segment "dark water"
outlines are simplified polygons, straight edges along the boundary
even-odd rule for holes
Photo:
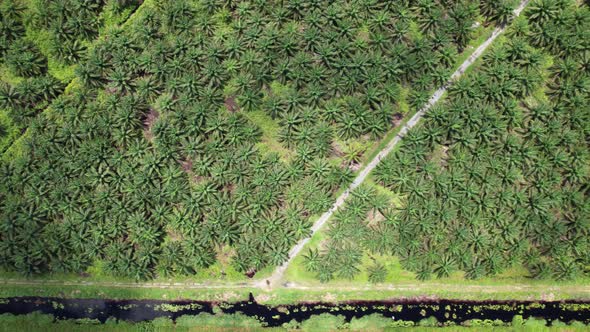
[[[325,313],[344,316],[348,322],[354,317],[358,318],[372,314],[379,314],[389,318],[393,317],[397,320],[418,322],[425,318],[434,317],[440,322],[453,322],[458,324],[471,319],[498,319],[509,323],[515,315],[522,315],[525,319],[531,317],[543,318],[550,322],[558,319],[564,322],[575,320],[590,324],[590,302],[565,301],[561,302],[518,302],[488,301],[484,302],[439,300],[423,301],[383,301],[331,303],[305,303],[271,306],[256,303],[251,294],[248,300],[232,303],[219,303],[199,301],[122,300],[45,298],[37,297],[15,297],[0,300],[0,313],[25,314],[37,311],[53,315],[59,319],[77,319],[82,318],[97,319],[103,322],[112,317],[122,320],[135,321],[151,320],[158,317],[166,317],[174,319],[183,315],[197,315],[201,313],[214,313],[214,308],[224,313],[240,313],[258,319],[267,326],[279,326],[292,320],[303,321],[313,316]],[[566,304],[573,304],[575,308],[566,308]]]

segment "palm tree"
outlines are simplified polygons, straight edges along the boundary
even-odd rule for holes
[[[434,270],[438,278],[442,278],[449,277],[450,274],[454,271],[455,267],[455,260],[451,258],[451,257],[447,255],[443,255],[442,257],[439,257],[439,260]]]
[[[7,51],[5,55],[5,63],[12,72],[19,76],[29,77],[43,75],[47,69],[47,61],[46,59],[33,43],[21,39],[13,43]]]
[[[249,89],[250,90],[247,90],[242,94],[238,96],[238,103],[243,110],[247,112],[255,110],[259,107],[261,99],[261,95],[257,92]]]
[[[337,271],[338,276],[351,280],[360,272],[359,268],[356,266],[360,263],[361,255],[358,248],[350,246],[351,247],[345,247],[337,253],[341,262]]]
[[[557,2],[545,0],[537,0],[532,3],[527,9],[527,16],[530,22],[537,25],[542,26],[552,21],[559,15],[561,11]]]
[[[63,39],[55,38],[52,45],[54,49],[53,51],[57,57],[59,59],[67,64],[74,64],[80,61],[86,52],[86,47],[77,39],[73,40],[67,39]]]
[[[10,109],[16,109],[21,103],[21,96],[13,86],[4,82],[0,82],[0,107]]]
[[[302,145],[297,148],[297,153],[295,161],[301,164],[302,165],[306,165],[313,160],[313,150],[307,145]]]
[[[477,5],[472,3],[462,2],[458,2],[449,10],[449,15],[454,21],[452,32],[454,37],[453,37],[459,51],[461,52],[467,45],[471,37],[473,23],[477,14]]]
[[[288,259],[288,253],[289,247],[271,246],[271,247],[267,254],[268,258],[268,262],[269,264],[274,266],[278,266]]]
[[[384,265],[379,263],[375,263],[375,264],[371,266],[367,269],[369,274],[368,277],[369,282],[374,283],[380,283],[384,282],[387,276],[387,270]]]
[[[344,152],[344,159],[347,163],[349,165],[355,164],[359,164],[362,160],[362,158],[367,148],[366,146],[358,142],[350,142],[352,143],[346,145]]]
[[[416,278],[421,281],[425,281],[430,279],[431,275],[432,272],[430,267],[425,264],[421,264],[416,273]]]
[[[84,85],[88,87],[98,87],[102,85],[106,81],[103,76],[104,69],[98,65],[89,61],[84,63],[84,62],[77,66],[75,70],[76,74],[81,80]]]
[[[265,110],[271,117],[271,118],[276,119],[282,116],[285,111],[285,106],[281,97],[277,95],[271,95],[266,97],[263,103],[263,106]]]
[[[358,137],[362,132],[361,128],[362,124],[357,117],[349,115],[348,113],[344,113],[340,118],[338,124],[339,124],[338,129],[338,134],[344,139],[348,139]]]
[[[439,26],[443,18],[443,14],[441,10],[433,7],[432,9],[427,9],[423,10],[419,8],[415,9],[419,12],[418,17],[418,23],[421,30],[425,34],[434,32]]]

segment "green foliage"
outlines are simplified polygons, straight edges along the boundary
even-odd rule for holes
[[[153,326],[157,329],[173,328],[174,327],[174,323],[171,318],[165,317],[160,317],[156,318],[151,322]]]
[[[477,319],[472,319],[462,323],[462,325],[472,327],[484,327],[499,326],[503,326],[505,325],[503,321],[502,320],[498,320],[484,319],[485,320]],[[514,324],[512,325],[515,326]],[[514,318],[513,321],[514,322]]]
[[[138,1],[115,1],[111,4],[107,4],[107,1],[92,1],[60,0],[55,1],[41,0],[29,0],[31,20],[31,28],[45,35],[49,39],[44,41],[49,45],[49,51],[51,56],[61,63],[68,65],[75,64],[83,59],[89,42],[97,38],[100,30],[104,24],[114,25],[118,23],[111,18],[128,8],[139,6]],[[107,22],[103,22],[106,17]]]
[[[4,266],[27,275],[51,271],[78,272],[87,269],[93,262],[102,261],[105,273],[139,279],[194,273],[213,264],[216,258],[216,248],[228,245],[234,249],[231,259],[232,266],[243,274],[284,262],[290,246],[310,232],[307,217],[330,207],[332,193],[351,179],[351,170],[328,163],[335,119],[314,122],[322,111],[322,105],[338,98],[326,87],[322,95],[315,95],[318,82],[333,73],[336,61],[354,61],[360,64],[358,75],[370,68],[363,57],[345,53],[343,59],[336,59],[333,54],[320,66],[309,61],[317,46],[302,47],[305,37],[298,28],[273,31],[298,39],[298,51],[290,55],[279,53],[277,44],[269,48],[262,47],[268,36],[255,23],[258,12],[275,17],[255,7],[240,9],[249,29],[246,35],[241,34],[243,23],[226,16],[225,23],[235,26],[234,43],[220,44],[212,35],[214,26],[207,22],[209,15],[222,9],[213,3],[210,13],[198,11],[184,2],[144,10],[140,18],[124,30],[114,30],[89,49],[77,72],[83,87],[59,98],[51,104],[52,116],[33,120],[23,155],[32,162],[14,160],[6,164],[8,187],[21,181],[20,187],[3,200],[3,220],[8,220],[2,237]],[[75,43],[95,38],[100,24],[95,18],[102,9],[102,3],[77,4],[79,12],[73,12],[68,1],[52,2],[36,1],[34,19],[37,28],[50,31],[54,38]],[[284,105],[286,112],[293,113],[299,127],[284,135],[286,144],[297,151],[297,158],[288,164],[272,153],[261,154],[253,147],[260,140],[260,131],[241,114],[242,110]],[[377,116],[383,132],[392,108],[379,107],[379,95],[364,101],[359,95],[344,98],[341,104]],[[269,71],[279,65],[274,60],[293,56],[293,66],[268,92]],[[6,88],[6,102],[17,101],[26,112],[14,111],[26,123],[36,113],[22,105],[28,93],[16,96]],[[40,233],[44,241],[33,247],[25,248],[16,244]],[[33,217],[19,213],[26,206],[40,212]],[[20,178],[20,170],[34,175],[26,185]],[[362,89],[364,79],[358,77],[351,88]],[[339,273],[352,277],[356,269],[348,269]],[[223,99],[225,94],[237,94],[233,101]],[[291,75],[290,70],[300,71],[299,78]],[[354,130],[356,136],[365,133],[366,129]],[[234,69],[225,71],[230,62],[234,62]],[[89,20],[86,26],[76,25],[82,20]],[[280,122],[284,115],[272,113]],[[33,234],[22,233],[27,227]]]
[[[319,253],[317,249],[308,249],[308,252],[303,256],[305,260],[305,268],[309,271],[314,272],[319,270],[320,266]]]
[[[11,44],[5,55],[5,62],[8,67],[15,75],[27,77],[43,75],[47,69],[47,61],[34,44],[30,42],[21,39]]]
[[[360,318],[353,317],[348,324],[348,329],[352,331],[381,331],[385,329],[390,327],[397,326],[396,321],[378,314],[372,314],[370,315],[366,315]]]
[[[368,280],[372,283],[380,283],[385,281],[387,274],[387,270],[384,265],[379,263],[375,263],[375,264],[368,268],[369,276],[368,275]]]
[[[544,319],[536,318],[532,317],[525,320],[523,325],[528,328],[542,328],[546,326],[547,326],[547,321]]]
[[[482,14],[486,16],[489,20],[503,25],[509,23],[513,16],[513,12],[519,2],[516,0],[484,0],[480,2],[480,7]]]
[[[17,74],[32,77],[0,87],[0,101],[19,128],[29,128],[21,156],[2,162],[0,190],[0,261],[4,268],[28,275],[51,272],[83,272],[99,260],[107,274],[144,280],[159,276],[192,275],[216,263],[221,248],[230,247],[229,264],[240,273],[252,273],[285,261],[292,245],[309,234],[309,216],[327,210],[340,186],[350,183],[353,169],[364,150],[353,145],[346,151],[334,151],[334,141],[379,138],[392,126],[393,115],[400,112],[401,91],[411,90],[408,100],[414,110],[422,106],[432,89],[447,81],[454,54],[466,46],[479,13],[501,25],[509,21],[514,1],[486,1],[477,7],[461,1],[311,3],[159,1],[123,28],[112,28],[97,40],[107,10],[129,11],[137,2],[33,0],[24,9],[12,1],[2,3],[1,49],[6,66]],[[468,277],[492,275],[525,256],[541,272],[548,263],[552,276],[570,279],[584,272],[588,219],[583,191],[588,178],[586,152],[580,145],[587,132],[587,79],[584,37],[584,10],[560,5],[555,10],[573,14],[544,17],[546,10],[532,9],[529,30],[486,57],[486,63],[471,81],[460,82],[449,92],[453,101],[432,114],[427,124],[408,134],[403,147],[375,172],[380,182],[407,199],[399,212],[369,188],[360,187],[328,231],[329,244],[320,252],[309,253],[308,266],[324,282],[336,277],[352,279],[360,272],[363,252],[398,255],[407,269],[444,277],[458,269],[468,270]],[[275,151],[257,151],[264,134],[248,119],[247,112],[263,112],[279,124],[276,139],[295,156],[281,159]],[[64,87],[44,73],[55,58],[66,64],[75,63],[79,88],[61,96]],[[547,86],[549,105],[520,105],[515,103],[543,87],[543,51],[558,57]],[[567,35],[568,46],[538,30],[547,24]],[[387,272],[381,265],[372,267],[371,281],[382,281]],[[49,35],[53,47],[42,47],[34,37]],[[434,147],[445,147],[447,156],[432,160]],[[36,116],[46,106],[53,111],[45,116]],[[334,157],[346,159],[342,165],[331,162]],[[32,14],[24,27],[23,13]],[[565,131],[561,136],[546,134]]]
[[[0,111],[0,151],[4,151],[5,147],[10,143],[12,139],[18,132],[14,125],[10,116],[6,112]]]
[[[313,316],[301,323],[301,329],[304,331],[331,331],[336,330],[342,328],[346,325],[344,316],[337,315],[333,315],[328,313]]]
[[[512,320],[512,323],[511,323],[513,327],[518,327],[524,324],[524,320],[522,316],[523,315],[515,315]]]
[[[195,316],[185,315],[177,318],[175,325],[177,328],[214,327],[237,328],[251,328],[262,327],[261,323],[257,319],[240,314],[221,314],[213,315],[205,313],[200,314]]]
[[[35,312],[27,315],[15,315],[7,313],[0,315],[0,331],[6,332],[13,331],[17,329],[22,328],[41,330],[54,322],[54,317],[51,315],[43,314],[39,312]]]
[[[348,324],[343,316],[326,313],[314,316],[300,323],[294,320],[285,324],[280,328],[272,328],[264,327],[257,319],[240,314],[218,314],[214,315],[203,313],[195,316],[185,315],[177,318],[175,323],[170,318],[163,317],[157,318],[151,321],[131,322],[110,318],[103,324],[91,319],[77,319],[57,320],[52,316],[36,312],[25,315],[18,315],[6,314],[0,315],[0,331],[19,331],[23,330],[40,331],[164,331],[172,330],[188,331],[208,329],[212,331],[234,329],[253,331],[264,330],[277,331],[296,330],[311,331],[332,331],[339,330],[362,331],[386,331],[398,327],[414,327],[420,331],[430,331],[434,329],[451,330],[477,329],[482,330],[496,330],[506,325],[500,320],[483,320],[475,319],[466,321],[460,326],[454,326],[447,323],[443,327],[432,317],[422,320],[416,325],[410,321],[393,320],[377,314],[367,315],[360,318],[353,317]],[[566,324],[558,320],[553,321],[550,327],[546,326],[546,321],[542,319],[532,318],[524,320],[518,315],[514,317],[518,322],[512,324],[512,330],[541,331],[583,331],[588,328],[586,324],[576,321],[571,321]]]
[[[0,5],[0,54],[4,56],[4,53],[16,43],[25,35],[25,29],[22,18],[24,9],[20,1],[14,0],[5,0]]]
[[[377,198],[364,188],[358,189],[343,210],[337,212],[327,231],[328,240],[323,246],[323,252],[308,253],[307,261],[322,268],[313,270],[320,281],[325,282],[335,277],[353,278],[358,272],[359,258],[362,252],[394,254],[401,258],[402,266],[416,273],[418,279],[425,280],[433,274],[440,278],[447,277],[457,270],[464,270],[467,278],[475,279],[496,274],[517,263],[525,263],[533,276],[540,278],[574,279],[584,274],[587,258],[579,248],[586,248],[587,223],[577,221],[588,219],[583,193],[588,180],[587,147],[581,139],[587,129],[576,120],[572,122],[567,114],[575,113],[574,119],[587,119],[589,114],[584,102],[588,100],[588,89],[582,88],[587,72],[576,77],[567,75],[576,65],[581,67],[582,58],[545,48],[534,48],[534,32],[542,25],[521,21],[513,39],[490,51],[480,68],[451,87],[445,103],[430,110],[424,124],[408,133],[401,148],[381,163],[375,172],[376,179],[404,199],[403,206],[394,208],[377,202]],[[546,86],[549,96],[540,100],[529,99],[520,105],[516,103]],[[564,27],[562,31],[572,39],[582,31]],[[581,87],[566,93],[560,85],[571,80],[571,85]],[[544,67],[549,55],[558,59],[551,69]],[[576,11],[583,16],[586,10],[563,6],[562,11]],[[568,245],[557,240],[560,235],[571,239]],[[569,139],[558,138],[563,128],[568,132]],[[568,174],[576,174],[574,179],[560,183],[558,178],[571,179]],[[548,80],[544,83],[542,72],[549,70]],[[551,216],[550,211],[561,211],[558,216]],[[564,17],[573,17],[574,13],[564,13]],[[573,165],[565,160],[577,160]]]
[[[465,271],[466,277],[474,279],[497,274],[516,264],[525,264],[533,276],[539,278],[574,279],[584,275],[589,258],[583,254],[587,245],[588,219],[586,190],[589,178],[587,143],[583,139],[589,129],[579,121],[590,116],[587,105],[590,90],[584,87],[588,78],[588,71],[572,72],[572,68],[582,68],[585,58],[566,50],[565,46],[544,44],[536,36],[549,25],[555,25],[564,37],[584,48],[578,40],[583,30],[559,21],[558,17],[587,16],[587,9],[583,7],[556,5],[549,11],[537,8],[547,3],[540,1],[525,11],[525,15],[529,33],[522,33],[488,52],[479,68],[452,86],[444,103],[430,110],[424,122],[405,136],[402,146],[379,165],[374,174],[378,182],[404,198],[401,207],[385,212],[383,226],[361,227],[367,223],[371,225],[371,213],[359,203],[351,202],[355,222],[348,233],[341,231],[347,223],[340,220],[329,231],[330,241],[345,238],[371,252],[377,248],[400,257],[403,268],[416,272],[421,281],[433,274],[440,278],[447,277],[457,270]],[[549,69],[546,64],[549,57],[555,59]],[[538,97],[538,91],[547,91],[547,96]],[[553,19],[541,18],[548,12]]]
[[[434,316],[430,316],[430,317],[420,320],[417,325],[421,326],[422,327],[434,327],[439,326],[439,322],[437,320]]]
[[[89,30],[93,30],[95,25],[99,27],[103,25],[101,15],[113,17],[138,5],[129,3],[124,6],[108,5],[103,9],[104,1],[84,1],[6,0],[0,6],[0,73],[0,107],[9,111],[14,132],[25,130],[39,113],[48,108],[49,103],[64,91],[64,84],[72,79],[74,65],[82,60],[87,46],[98,34],[85,35]],[[17,135],[15,134],[3,139],[0,143],[0,151],[13,142]],[[114,25],[120,22],[111,19],[104,24]]]

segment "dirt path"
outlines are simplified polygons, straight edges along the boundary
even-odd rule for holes
[[[396,284],[332,285],[311,285],[297,284],[292,282],[282,287],[283,289],[337,293],[342,290],[349,291],[373,291],[406,292],[417,292],[423,295],[431,295],[435,296],[443,294],[448,296],[449,293],[468,294],[482,293],[489,294],[525,292],[530,293],[532,297],[541,295],[550,297],[554,294],[569,294],[581,298],[590,298],[590,285],[540,285],[518,284],[492,285],[476,285],[433,283],[402,283]],[[110,288],[143,289],[197,290],[210,290],[214,289],[221,290],[252,289],[256,288],[266,291],[272,290],[258,281],[250,282],[211,283],[169,282],[104,282],[48,280],[31,280],[5,279],[0,281],[1,286],[55,286],[88,287],[92,286]]]
[[[52,280],[38,280],[4,279],[0,279],[0,285],[31,286],[78,286],[82,287],[89,286],[116,288],[149,288],[172,289],[228,289],[251,288],[256,288],[255,283],[251,282],[213,283],[172,282],[124,282],[90,281],[74,281]]]
[[[400,130],[398,134],[366,165],[350,185],[337,199],[333,206],[326,212],[313,224],[312,231],[310,236],[299,241],[289,252],[289,259],[276,269],[268,280],[271,286],[274,287],[280,283],[286,270],[291,263],[318,230],[322,228],[336,210],[342,206],[352,191],[364,182],[371,171],[378,165],[382,158],[386,157],[397,145],[410,129],[414,127],[429,109],[438,102],[453,83],[464,74],[465,70],[473,64],[484,52],[495,39],[506,30],[506,26],[502,26],[496,28],[492,33],[472,54],[469,58],[462,63],[459,67],[451,76],[447,83],[435,91],[424,107],[417,112]],[[515,17],[519,16],[530,0],[524,0],[519,5],[514,12]]]

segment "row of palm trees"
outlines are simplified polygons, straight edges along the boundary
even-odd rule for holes
[[[120,107],[111,113],[104,113],[106,104],[96,101],[87,102],[82,113],[79,106],[85,96],[63,101],[61,124],[50,121],[36,123],[31,127],[32,135],[23,156],[3,165],[2,176],[6,181],[2,186],[2,259],[6,266],[27,274],[49,271],[60,272],[75,272],[83,270],[97,260],[104,260],[106,269],[113,274],[142,279],[154,277],[158,273],[169,275],[181,273],[190,274],[213,263],[217,247],[229,245],[239,249],[234,263],[239,271],[260,269],[269,264],[280,264],[295,241],[309,233],[309,222],[306,216],[321,212],[332,203],[328,195],[351,177],[321,158],[305,163],[284,164],[274,155],[263,156],[238,132],[240,144],[233,145],[223,133],[231,131],[232,116],[222,118],[224,123],[205,127],[208,133],[190,134],[177,128],[189,128],[179,123],[170,123],[171,136],[162,129],[156,130],[153,144],[136,136],[125,146],[117,143],[117,131],[142,131],[122,118],[126,101],[117,102]],[[183,171],[177,161],[180,156],[190,160],[192,165]],[[34,241],[34,246],[22,246],[23,241]],[[214,122],[219,116],[207,116],[207,122]],[[173,115],[179,116],[184,112],[178,109]],[[240,123],[237,128],[244,130],[246,126]],[[188,149],[179,151],[182,143]]]
[[[46,33],[50,37],[51,53],[52,57],[65,64],[75,64],[84,59],[88,43],[96,39],[100,30],[104,25],[105,18],[111,20],[124,10],[128,8],[136,9],[140,1],[114,1],[110,2],[99,0],[82,1],[78,0],[42,0],[33,2],[28,9],[32,27]]]
[[[514,25],[520,30],[509,33],[512,39],[486,56],[484,63],[477,73],[458,83],[450,92],[450,100],[430,112],[425,123],[407,136],[401,149],[382,163],[375,174],[379,181],[404,198],[404,207],[393,217],[397,238],[393,252],[403,258],[403,265],[417,273],[418,279],[430,275],[445,276],[451,271],[461,268],[470,279],[495,274],[516,263],[524,264],[534,277],[575,278],[587,273],[588,257],[584,253],[588,245],[587,205],[588,175],[588,146],[584,139],[587,126],[582,124],[589,115],[587,104],[590,92],[584,85],[588,78],[584,54],[588,44],[573,36],[588,30],[570,26],[565,17],[590,17],[586,6],[577,7],[571,2],[562,2],[558,5],[536,0],[525,13],[526,29],[522,29],[522,23]],[[535,29],[542,29],[551,24],[558,25],[564,38],[577,39],[582,53],[569,54],[547,45],[535,50]],[[547,101],[527,97],[539,91],[547,92]],[[547,52],[554,58],[553,67],[546,69]],[[580,70],[575,72],[564,70],[565,63]],[[552,18],[547,21],[540,18],[549,13]],[[555,93],[554,89],[564,91],[568,93]],[[579,20],[588,26],[588,19]]]
[[[7,1],[2,3],[2,7],[0,9],[0,54],[4,55],[4,54],[14,42],[20,39],[25,33],[25,28],[22,16],[23,9],[19,2],[13,1]]]
[[[388,129],[399,99],[400,83],[412,83],[422,92],[411,96],[412,106],[419,106],[433,86],[446,81],[457,50],[465,46],[463,42],[455,44],[454,39],[468,41],[470,30],[462,37],[454,37],[453,21],[461,20],[460,25],[471,27],[477,15],[476,8],[457,1],[444,4],[419,3],[415,5],[403,4],[388,6],[377,4],[365,6],[355,3],[326,5],[330,9],[322,13],[314,9],[314,4],[306,4],[296,11],[280,5],[210,3],[206,6],[208,11],[221,11],[215,20],[198,14],[200,9],[182,1],[161,6],[168,12],[161,21],[154,13],[146,13],[145,24],[130,35],[107,42],[91,53],[89,61],[80,68],[79,74],[87,86],[105,86],[125,92],[137,86],[144,93],[153,95],[165,89],[218,102],[228,98],[235,99],[240,109],[246,111],[263,109],[275,120],[294,116],[303,106],[331,112],[325,121],[336,126],[339,134],[347,138],[366,134],[380,136]],[[435,19],[444,29],[412,31],[409,24],[431,11],[438,12]],[[129,49],[147,41],[154,41],[149,53],[129,55]],[[175,30],[175,37],[161,39],[160,24]],[[273,82],[284,85],[288,92],[277,93],[270,88]],[[229,26],[219,41],[213,34],[222,26]],[[113,58],[126,63],[115,71],[110,64]],[[129,44],[121,54],[114,42]],[[196,27],[185,24],[188,18],[199,22]],[[232,8],[236,11],[231,20],[225,15]],[[307,130],[296,130],[298,134],[307,137]],[[371,22],[368,32],[363,30],[367,20]],[[311,149],[323,154],[321,145]],[[446,18],[447,11],[454,13]]]
[[[393,255],[399,257],[403,267],[413,272],[419,280],[447,277],[457,271],[463,271],[466,277],[472,279],[496,275],[514,266],[523,265],[536,278],[574,279],[588,274],[588,236],[590,229],[588,205],[589,159],[587,136],[590,117],[587,62],[588,42],[581,38],[588,30],[590,17],[587,6],[565,1],[539,1],[531,2],[523,18],[511,26],[508,33],[511,38],[488,52],[479,68],[456,83],[449,91],[449,96],[444,103],[429,110],[424,123],[407,134],[400,149],[381,162],[374,175],[378,183],[388,188],[402,200],[399,206],[390,205],[390,199],[372,186],[359,187],[342,211],[337,212],[327,231],[327,240],[304,255],[305,267],[323,282],[338,278],[354,279],[365,268],[370,282],[383,282],[390,271],[377,261],[367,266],[366,256],[374,260],[373,255]],[[538,45],[535,37],[538,32],[554,24],[563,38],[576,43],[577,53],[570,53],[553,45]]]
[[[34,44],[24,39],[26,31],[23,19],[24,8],[18,1],[5,1],[0,8],[0,62],[6,69],[6,74],[11,76],[28,78],[16,86],[6,83],[4,77],[0,82],[0,108],[9,112],[10,124],[0,132],[0,141],[5,141],[8,133],[14,130],[8,126],[21,125],[37,110],[46,107],[48,102],[53,95],[61,94],[59,82],[51,82],[50,76],[45,76],[47,69],[47,60]],[[3,142],[3,146],[10,142]],[[46,93],[43,88],[47,88]],[[39,108],[35,107],[39,103]],[[7,124],[3,123],[3,127]]]
[[[8,111],[13,124],[20,130],[28,127],[32,118],[48,107],[52,100],[63,92],[64,87],[62,83],[48,72],[48,62],[53,61],[57,66],[74,64],[82,60],[87,44],[97,37],[98,29],[104,25],[100,17],[105,1],[83,1],[71,0],[26,2],[18,0],[2,1],[0,8],[0,63],[4,65],[11,79],[0,82],[0,107]],[[128,1],[109,7],[109,15],[117,15],[126,8],[138,5]],[[34,36],[49,36],[47,43],[43,43],[40,38]]]

